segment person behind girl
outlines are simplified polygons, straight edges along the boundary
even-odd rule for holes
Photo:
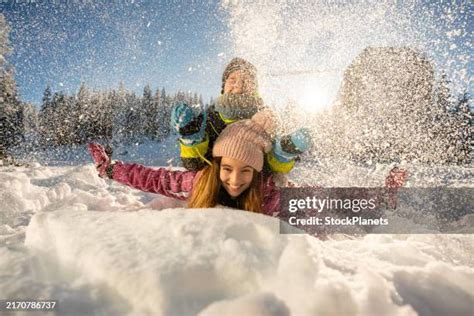
[[[172,129],[179,134],[180,154],[182,163],[185,168],[192,171],[199,171],[209,164],[212,157],[212,148],[215,140],[226,126],[242,119],[249,119],[259,111],[268,111],[267,119],[276,122],[276,117],[264,104],[258,93],[257,70],[250,62],[240,58],[233,58],[225,69],[222,76],[222,82],[221,93],[214,105],[210,106],[205,112],[195,114],[192,108],[184,102],[179,104],[172,110],[171,121]],[[273,149],[265,156],[265,170],[287,174],[293,167],[299,155],[308,150],[311,145],[311,138],[308,130],[303,128],[298,130],[291,134],[275,138]]]
[[[263,175],[262,170],[264,163],[264,154],[270,150],[272,145],[270,136],[273,126],[263,121],[262,116],[257,115],[251,120],[241,120],[225,128],[217,139],[213,147],[211,164],[200,171],[174,171],[163,168],[155,169],[136,164],[129,164],[118,161],[112,163],[102,146],[98,144],[89,144],[89,150],[101,177],[107,177],[118,182],[146,192],[156,193],[181,200],[187,200],[189,208],[210,208],[220,205],[275,216],[278,212],[280,195],[272,179],[272,175]]]

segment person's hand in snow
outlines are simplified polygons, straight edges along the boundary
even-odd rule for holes
[[[111,149],[107,150],[102,145],[95,143],[88,144],[88,148],[100,177],[107,177],[111,178],[110,174],[111,172],[111,159],[107,152],[111,153]]]
[[[173,108],[171,115],[171,125],[173,130],[180,135],[180,139],[183,144],[190,146],[203,142],[205,139],[206,115],[204,112],[196,116],[192,108],[185,103],[183,101]]]

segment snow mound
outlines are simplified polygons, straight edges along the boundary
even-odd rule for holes
[[[278,219],[236,210],[222,209],[189,210],[183,209],[167,209],[162,211],[142,210],[135,212],[99,212],[79,210],[62,210],[36,213],[27,227],[25,245],[38,260],[48,262],[42,266],[61,280],[73,280],[70,292],[76,283],[84,287],[100,289],[97,299],[108,298],[102,303],[101,310],[111,312],[116,301],[121,306],[119,315],[263,315],[427,315],[443,315],[448,310],[456,311],[458,315],[468,315],[473,302],[474,269],[472,259],[464,253],[473,239],[468,236],[452,236],[451,244],[459,244],[459,249],[446,254],[443,247],[430,246],[438,237],[434,235],[412,236],[373,235],[358,239],[342,237],[324,242],[306,235],[280,235]],[[436,286],[428,291],[427,287]]]
[[[70,211],[64,212],[41,213],[34,216],[27,230],[25,244],[30,248],[49,255],[53,255],[59,264],[58,270],[66,274],[76,273],[91,283],[106,286],[117,291],[117,295],[127,299],[132,310],[138,314],[192,315],[214,301],[242,295],[260,287],[260,283],[272,269],[285,245],[285,238],[278,235],[279,224],[277,220],[259,215],[249,220],[243,212],[224,210],[191,211],[179,210],[165,210],[161,212],[145,211],[126,213]]]

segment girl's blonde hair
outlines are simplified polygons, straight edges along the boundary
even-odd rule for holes
[[[214,207],[219,203],[218,198],[221,187],[220,174],[220,158],[216,158],[212,160],[211,165],[202,170],[200,176],[194,185],[188,203],[188,208],[210,208]],[[254,169],[253,178],[249,188],[238,197],[239,205],[242,205],[244,210],[258,213],[262,213],[262,201],[263,201],[261,189],[261,174]]]

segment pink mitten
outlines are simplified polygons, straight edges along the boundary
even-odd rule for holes
[[[389,173],[385,180],[385,186],[388,190],[388,206],[393,209],[395,209],[397,205],[397,193],[398,189],[404,185],[406,180],[408,176],[408,172],[404,169],[401,169],[395,166]]]
[[[89,151],[93,159],[98,172],[100,177],[105,177],[106,175],[106,170],[109,166],[111,162],[110,158],[107,154],[104,147],[99,144],[95,143],[89,143],[88,146]]]
[[[397,167],[394,167],[389,173],[385,180],[385,187],[388,188],[398,188],[402,187],[405,183],[406,178],[408,177],[408,173],[405,169],[401,169]]]

